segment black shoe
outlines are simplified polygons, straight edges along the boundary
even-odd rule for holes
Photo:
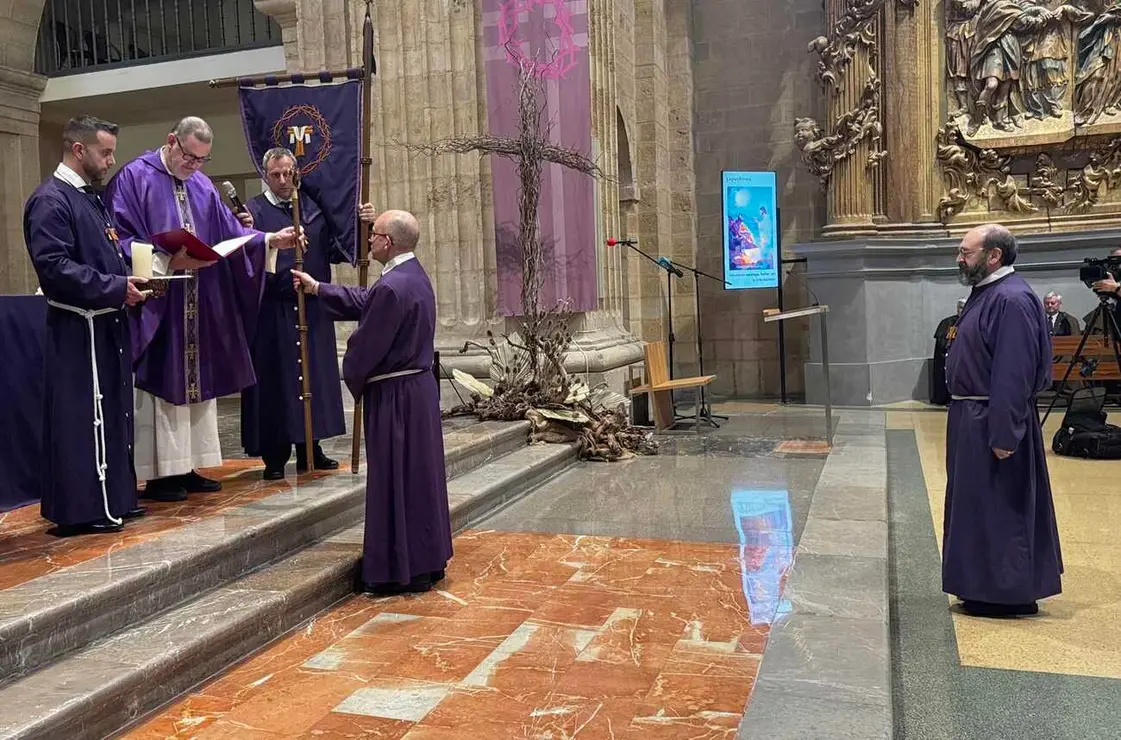
[[[380,596],[396,595],[410,593],[423,593],[431,590],[433,583],[430,574],[426,573],[411,579],[408,584],[394,583],[363,584],[365,592]]]
[[[1038,614],[1038,605],[1034,602],[1023,604],[1000,604],[970,600],[962,600],[961,609],[972,616],[998,618],[1005,617],[1028,616]]]
[[[193,470],[189,473],[178,477],[180,484],[188,493],[214,493],[222,490],[222,484],[218,481],[205,478]]]
[[[162,478],[148,481],[144,490],[137,493],[139,498],[161,502],[181,502],[187,500],[187,492],[178,482],[175,478]]]
[[[138,506],[127,511],[122,518],[126,520],[138,518],[145,516],[148,511],[143,507]]]
[[[313,456],[315,469],[320,470],[336,470],[340,467],[338,462],[326,456],[322,449],[317,445]],[[297,454],[297,472],[304,473],[308,471],[306,455],[302,454]],[[304,446],[297,446],[298,451]]]
[[[115,524],[106,520],[97,522],[75,525],[60,525],[48,530],[48,534],[63,538],[91,534],[103,534],[120,532],[123,528],[123,524]]]
[[[283,468],[275,469],[266,467],[262,475],[262,479],[266,481],[271,481],[282,480],[285,476],[285,472]]]
[[[444,580],[446,576],[445,569],[441,569],[437,571],[433,571],[430,575],[430,580],[432,584],[438,583]]]

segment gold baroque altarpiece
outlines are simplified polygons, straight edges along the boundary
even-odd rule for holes
[[[818,57],[815,74],[826,95],[827,117],[824,125],[807,116],[794,120],[794,137],[806,167],[827,188],[829,213],[826,235],[845,236],[867,231],[964,228],[984,220],[1069,231],[1121,223],[1121,0],[827,0],[829,34],[813,40],[808,49]]]

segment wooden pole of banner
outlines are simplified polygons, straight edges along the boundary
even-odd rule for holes
[[[368,72],[363,68],[349,68],[342,70],[326,70],[314,73],[305,73],[299,72],[280,75],[268,75],[253,77],[236,77],[213,79],[209,80],[208,86],[212,88],[270,86],[274,86],[285,83],[302,84],[309,81],[316,81],[328,84],[336,79],[363,79]]]
[[[308,326],[304,288],[301,283],[297,291],[297,306],[302,399],[304,410],[305,458],[309,470],[315,470],[315,457],[313,441],[312,406],[308,341]],[[300,190],[300,176],[298,163],[293,169],[292,175],[294,188],[291,198],[293,225],[299,238],[302,232],[301,225],[299,190]],[[304,269],[304,245],[298,240],[295,255],[295,269],[301,273]]]
[[[372,0],[367,0],[363,31],[362,55],[363,83],[362,103],[363,107],[363,129],[360,144],[361,160],[360,204],[369,202],[371,156],[370,155],[372,110],[371,112],[372,79],[376,71],[376,63],[373,56],[373,25],[371,13]],[[361,446],[361,437],[364,419],[363,414],[363,398],[360,394],[355,400],[352,437],[351,471],[355,474],[359,473]],[[370,224],[359,220],[360,240],[358,246],[358,257],[357,261],[359,286],[364,287],[368,284]]]

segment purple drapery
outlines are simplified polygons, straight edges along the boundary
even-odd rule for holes
[[[544,80],[544,120],[551,122],[551,142],[591,156],[591,98],[587,3],[583,0],[483,0],[489,132],[498,137],[517,137],[519,65],[522,60],[533,60],[535,72]],[[543,268],[544,283],[540,296],[540,308],[547,309],[566,299],[574,311],[588,311],[597,308],[596,246],[594,184],[592,177],[549,163],[543,169],[538,229],[544,246]],[[519,180],[515,161],[492,157],[499,313],[507,316],[521,314],[521,255],[517,245]]]

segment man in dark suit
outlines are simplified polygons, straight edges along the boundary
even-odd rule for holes
[[[1045,296],[1043,302],[1046,313],[1049,330],[1052,336],[1069,336],[1081,334],[1079,322],[1075,317],[1061,310],[1062,302],[1062,297],[1054,291],[1050,291]]]

